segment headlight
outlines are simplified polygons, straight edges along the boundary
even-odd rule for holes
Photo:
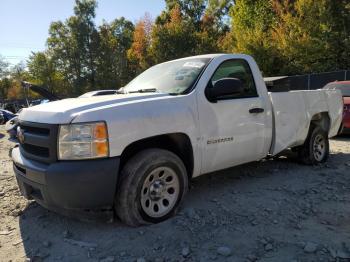
[[[58,150],[58,158],[61,160],[73,160],[86,159],[107,157],[109,153],[108,137],[106,124],[103,122],[93,122],[95,123],[73,124],[65,125],[61,125],[59,129]]]

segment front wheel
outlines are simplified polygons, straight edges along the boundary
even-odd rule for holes
[[[175,214],[188,188],[188,182],[187,173],[184,165],[180,158],[172,152],[161,149],[148,149],[139,153],[128,161],[122,170],[121,174],[121,178],[117,192],[115,203],[115,210],[121,221],[131,226],[136,226],[144,224],[161,222]]]
[[[329,154],[329,144],[328,133],[321,128],[316,126],[317,127],[313,127],[310,133],[303,146],[301,146],[298,153],[299,153],[299,159],[304,163],[310,165],[312,165],[325,162],[328,158]]]

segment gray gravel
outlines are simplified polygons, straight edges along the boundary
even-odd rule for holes
[[[350,137],[341,137],[331,141],[331,156],[326,164],[312,167],[298,164],[294,158],[281,157],[273,160],[266,160],[203,176],[192,181],[190,190],[185,202],[178,215],[160,224],[131,229],[120,223],[81,222],[48,211],[31,201],[26,200],[20,196],[12,170],[12,164],[7,154],[9,148],[14,145],[7,136],[3,137],[4,129],[0,128],[0,261],[158,261],[288,261],[350,261],[350,171]]]

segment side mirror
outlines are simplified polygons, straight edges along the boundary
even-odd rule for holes
[[[212,88],[207,88],[206,91],[206,95],[209,101],[214,102],[221,98],[225,98],[223,97],[228,96],[239,94],[243,92],[243,82],[240,80],[236,78],[224,78],[217,81]]]

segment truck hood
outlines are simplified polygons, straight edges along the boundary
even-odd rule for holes
[[[28,82],[22,81],[21,84],[24,89],[28,89],[35,93],[40,95],[44,98],[48,99],[49,101],[53,101],[60,100],[60,98],[54,94],[43,87],[39,86],[33,84]]]
[[[69,123],[77,116],[85,111],[92,110],[102,110],[103,108],[121,106],[125,104],[138,103],[146,101],[162,99],[168,97],[168,94],[154,93],[134,93],[132,94],[122,94],[102,96],[98,96],[86,98],[71,98],[47,103],[23,109],[19,116],[19,120],[32,122],[54,124],[64,124]]]
[[[44,88],[37,86],[35,86],[33,85],[28,87],[30,90],[36,93],[49,100],[50,101],[55,101],[61,99],[49,91]]]

